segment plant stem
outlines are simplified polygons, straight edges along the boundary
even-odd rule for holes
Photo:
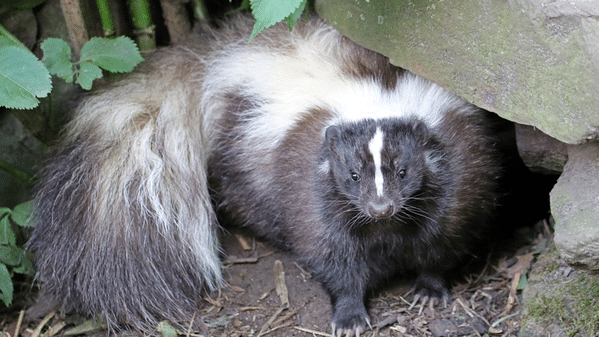
[[[137,43],[141,51],[150,51],[156,48],[155,35],[155,28],[152,22],[148,0],[129,0],[128,2],[129,10],[131,15],[137,38]]]
[[[97,6],[98,8],[104,34],[105,38],[111,36],[115,34],[116,30],[112,14],[108,0],[96,0]]]

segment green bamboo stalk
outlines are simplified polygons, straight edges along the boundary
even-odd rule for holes
[[[103,31],[105,37],[113,36],[116,32],[116,30],[109,2],[108,0],[96,0],[96,2],[99,12],[102,25]]]
[[[209,20],[210,16],[206,6],[204,0],[192,0],[191,3],[192,3],[193,13],[195,20],[199,21],[203,21],[205,22]]]
[[[152,23],[148,0],[129,0],[128,3],[129,9],[135,30],[135,34],[137,37],[137,43],[141,51],[150,51],[156,48],[155,33],[155,27]]]

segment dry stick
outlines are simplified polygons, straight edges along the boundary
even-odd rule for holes
[[[301,273],[306,275],[306,278],[312,278],[312,275],[308,272],[303,269],[297,262],[294,262],[295,266],[299,269]]]
[[[274,328],[270,329],[262,334],[262,335],[266,335],[277,330],[288,327],[296,323],[294,322],[287,322],[287,323],[273,327]]]
[[[310,333],[314,335],[318,335],[328,337],[335,337],[334,335],[323,332],[318,331],[305,328],[301,327],[293,327],[296,329],[303,332]]]
[[[287,320],[293,316],[298,312],[300,308],[297,308],[295,309],[287,314],[287,315],[281,318],[272,324],[274,325],[278,325],[282,323]]]
[[[61,9],[64,15],[70,40],[73,44],[74,53],[79,56],[82,46],[89,40],[88,33],[85,26],[83,15],[81,8],[81,2],[78,0],[60,0]]]
[[[25,311],[23,310],[21,310],[19,314],[19,315],[16,328],[15,327],[14,337],[18,337],[20,330],[24,315]]]
[[[285,281],[285,274],[281,260],[276,260],[274,264],[275,281],[276,291],[280,298],[283,307],[288,308],[289,304],[288,292]]]
[[[472,310],[464,304],[462,300],[459,297],[455,299],[471,318],[475,316],[479,318],[485,322],[486,324],[490,326],[491,325],[489,321],[479,314]]]
[[[186,337],[190,337],[193,325],[197,312],[198,311],[194,311],[194,313],[189,324],[189,325]]]
[[[265,334],[272,323],[283,311],[289,308],[289,303],[288,292],[285,281],[285,274],[281,260],[276,260],[273,268],[275,279],[275,286],[276,291],[280,298],[282,306],[277,311],[263,326],[257,336],[259,337]]]
[[[246,238],[239,234],[236,234],[235,237],[237,241],[240,245],[243,250],[246,251],[251,251],[252,249],[252,245],[248,242]]]
[[[283,307],[281,307],[276,311],[274,315],[272,315],[270,319],[263,325],[260,331],[257,336],[258,337],[262,336],[266,334],[268,328],[277,317],[280,314],[287,308]]]
[[[49,328],[46,333],[41,336],[47,337],[51,337],[55,335],[67,325],[67,323],[61,320]]]
[[[251,306],[249,307],[242,307],[238,309],[243,312],[244,311],[262,310],[266,309],[263,307],[254,306]]]
[[[259,260],[263,258],[271,255],[275,253],[277,251],[273,251],[266,253],[257,257],[242,258],[231,260],[227,260],[223,262],[224,265],[229,266],[235,264],[251,263],[255,263],[259,261]]]
[[[40,335],[41,331],[48,321],[55,315],[57,311],[55,310],[53,310],[45,316],[42,320],[34,330],[30,336],[31,337],[37,337]]]

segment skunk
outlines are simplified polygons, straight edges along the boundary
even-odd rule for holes
[[[175,321],[191,318],[203,291],[212,291],[222,282],[218,236],[221,222],[245,227],[273,245],[289,251],[310,268],[331,297],[333,332],[358,335],[370,323],[365,304],[368,292],[399,273],[417,273],[415,290],[418,297],[437,300],[449,296],[447,273],[472,258],[486,245],[501,195],[503,164],[489,120],[489,113],[470,104],[433,83],[391,64],[387,58],[356,44],[316,17],[297,24],[292,33],[281,23],[265,31],[247,44],[253,21],[240,14],[214,30],[205,31],[183,44],[159,50],[133,72],[83,99],[42,173],[36,198],[36,227],[28,246],[36,255],[37,277],[48,291],[62,301],[64,308],[104,317],[112,330],[124,326],[145,330],[163,319]]]

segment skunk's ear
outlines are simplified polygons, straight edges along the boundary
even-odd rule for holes
[[[334,150],[334,149],[339,138],[340,132],[340,131],[339,127],[335,126],[331,126],[326,129],[325,135],[325,139],[327,146],[328,144],[329,149]]]
[[[429,136],[429,132],[428,128],[424,122],[417,120],[416,119],[413,123],[412,127],[412,131],[418,140],[420,144],[426,144],[428,140]]]

